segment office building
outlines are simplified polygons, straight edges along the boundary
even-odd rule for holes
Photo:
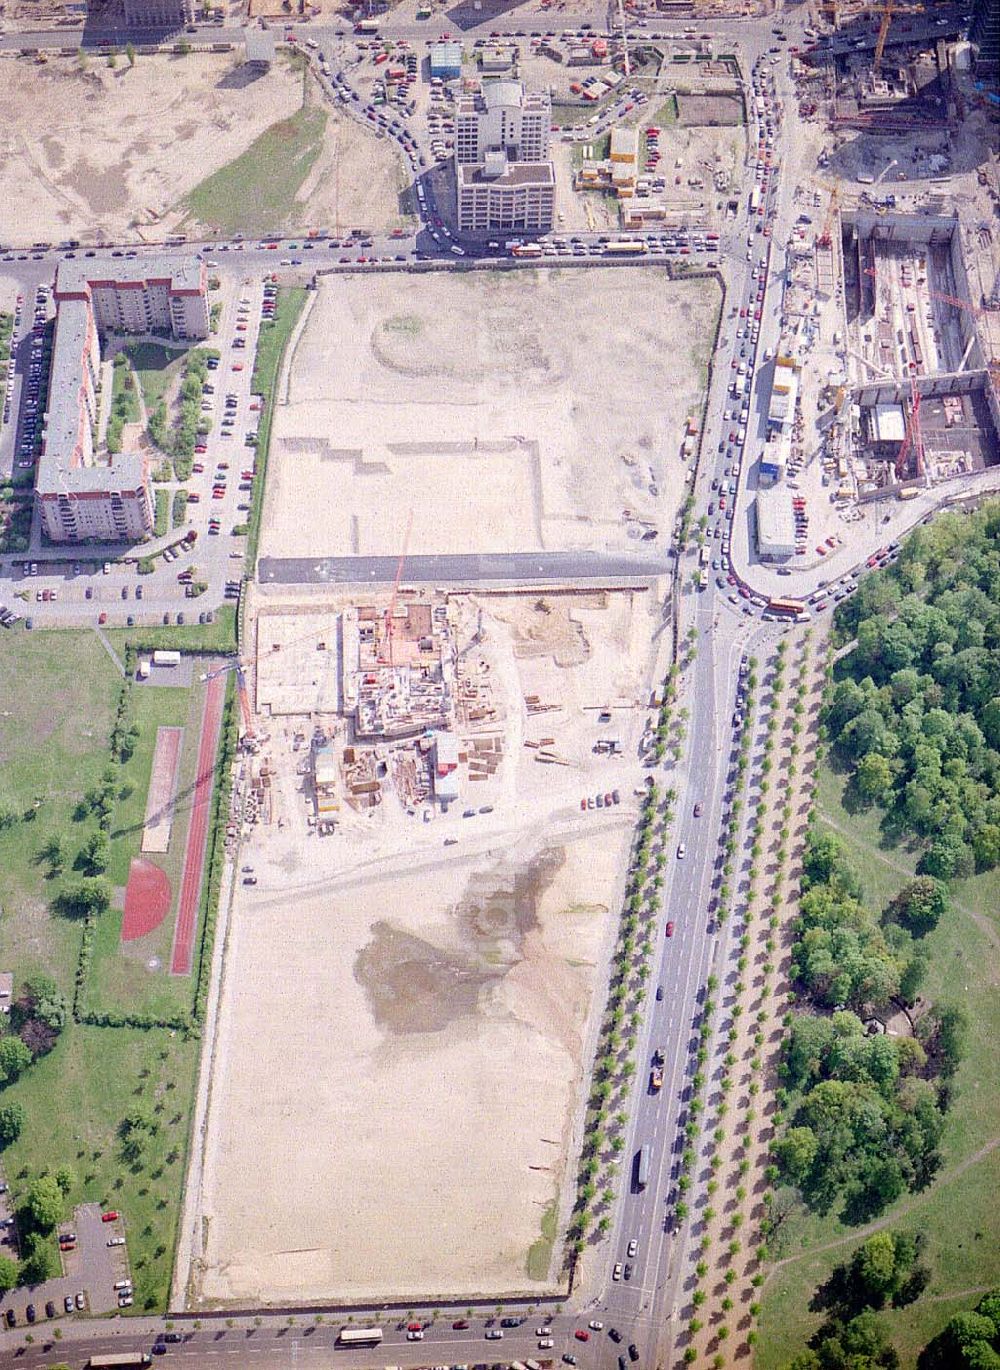
[[[108,262],[100,259],[59,263],[54,294],[57,309],[49,386],[35,493],[44,533],[51,542],[135,542],[149,535],[153,526],[153,501],[144,457],[127,453],[99,462],[95,451],[102,336],[111,333],[166,333],[178,339],[193,340],[209,335],[206,272],[198,258],[149,258]]]
[[[457,103],[455,149],[456,187],[459,231],[467,232],[512,231],[547,232],[552,226],[555,208],[555,176],[549,153],[551,106],[547,95],[537,92],[526,93],[520,81],[484,81],[481,92],[461,96]]]

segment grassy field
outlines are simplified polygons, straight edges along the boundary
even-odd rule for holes
[[[137,392],[134,385],[130,386],[128,383],[130,368],[126,365],[113,367],[112,405],[120,401],[120,405],[124,422],[129,423],[139,422],[140,414]]]
[[[199,1042],[169,1032],[89,1027],[69,1024],[53,1050],[4,1093],[22,1102],[29,1118],[21,1138],[4,1152],[4,1167],[16,1203],[27,1182],[45,1168],[69,1165],[76,1179],[67,1201],[67,1211],[83,1200],[101,1200],[123,1213],[135,1290],[135,1312],[166,1306],[183,1180]],[[117,1130],[126,1114],[139,1107],[156,1126],[137,1165],[125,1163]]]
[[[139,643],[143,648],[210,651],[225,654],[235,651],[236,645],[235,629],[236,611],[232,604],[223,604],[214,613],[213,622],[205,626],[195,624],[156,626],[145,626],[141,628],[108,628],[106,634],[119,653],[123,653],[130,643]],[[190,615],[196,619],[198,601],[194,599]]]
[[[165,394],[180,371],[186,349],[171,348],[155,343],[138,343],[130,345],[124,349],[139,383],[147,411],[151,412],[158,402]]]
[[[38,1059],[3,1095],[24,1105],[28,1117],[21,1138],[4,1153],[4,1168],[16,1202],[28,1181],[43,1170],[69,1164],[76,1177],[68,1202],[103,1198],[124,1212],[137,1288],[136,1309],[162,1306],[167,1294],[198,1047],[181,1033],[85,1026],[70,1019],[51,1054]],[[95,634],[86,631],[8,635],[0,652],[0,683],[5,705],[0,722],[0,799],[17,820],[0,832],[0,868],[3,872],[3,968],[13,970],[17,986],[30,974],[45,971],[71,1001],[82,936],[81,923],[54,913],[50,905],[88,838],[98,829],[95,816],[78,808],[86,791],[97,784],[109,760],[109,737],[123,680]],[[131,856],[138,852],[156,726],[187,718],[192,691],[147,688],[133,691],[140,732],[137,748],[119,776],[119,797],[112,816],[109,883],[123,883]],[[91,969],[100,971],[95,987],[108,997],[107,1007],[171,1013],[190,1009],[195,984],[127,964],[116,948],[121,915],[108,912],[100,922],[97,941],[107,938],[105,968],[96,950]],[[124,1114],[136,1106],[145,1109],[153,1126],[137,1168],[124,1163],[116,1134]],[[45,851],[54,837],[63,839],[62,871],[55,870]]]
[[[931,956],[923,997],[960,1003],[969,1016],[969,1037],[941,1147],[943,1167],[926,1192],[903,1197],[876,1225],[927,1234],[926,1262],[932,1273],[930,1287],[912,1307],[881,1314],[906,1367],[914,1366],[919,1351],[959,1309],[974,1306],[983,1288],[1000,1284],[1000,1211],[995,1199],[1000,1183],[1000,1123],[996,1101],[1000,1095],[1000,1058],[994,1046],[1000,1031],[1000,953],[998,881],[996,872],[954,884],[952,911],[926,939]],[[780,1262],[767,1283],[755,1365],[762,1370],[776,1370],[801,1349],[821,1318],[807,1309],[814,1290],[872,1228],[853,1229],[835,1219],[801,1214],[792,1220],[777,1256]],[[842,837],[872,906],[881,908],[913,874],[918,853],[905,843],[888,850],[882,846],[877,811],[850,814],[843,805],[844,779],[825,765],[820,770],[818,808],[822,820]]]
[[[321,107],[305,105],[295,114],[265,130],[242,155],[204,180],[187,196],[183,206],[191,217],[226,236],[241,231],[250,236],[276,231],[283,225],[293,226],[298,220],[297,195],[321,151],[328,115]]]
[[[275,399],[274,390],[285,349],[306,300],[307,290],[300,288],[292,288],[278,291],[274,322],[269,325],[262,323],[252,380],[252,392],[265,396],[258,433],[257,454],[258,479],[255,483],[247,546],[246,566],[250,574],[254,572],[263,505],[270,437]]]

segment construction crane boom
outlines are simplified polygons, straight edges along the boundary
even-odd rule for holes
[[[890,26],[893,9],[893,0],[886,0],[884,7],[874,54],[872,67],[873,75],[877,77],[880,71],[883,54]]]
[[[395,613],[398,597],[398,593],[408,548],[413,520],[413,512],[412,507],[409,513],[402,548],[398,562],[392,589],[389,607],[386,612],[385,625],[385,635],[388,664],[391,668],[394,664],[393,644],[395,621]]]

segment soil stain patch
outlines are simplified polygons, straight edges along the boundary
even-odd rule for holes
[[[439,1032],[458,1019],[478,1012],[482,989],[493,987],[524,959],[526,938],[539,927],[538,904],[565,860],[563,848],[548,848],[525,865],[514,867],[504,864],[470,877],[465,894],[451,911],[451,924],[459,942],[455,949],[445,949],[384,919],[375,925],[371,941],[357,953],[354,976],[365,989],[377,1023],[397,1033]]]

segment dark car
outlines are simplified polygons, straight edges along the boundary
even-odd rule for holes
[[[5,1313],[5,1319],[8,1327],[14,1327],[16,1324],[16,1312],[12,1309],[8,1308]]]
[[[56,1306],[53,1301],[48,1301],[45,1306],[45,1310],[47,1318],[54,1318],[57,1314]]]
[[[37,1313],[34,1304],[29,1304],[26,1308],[26,1318],[29,1323],[34,1323],[37,1317]]]
[[[164,1333],[163,1337],[163,1341],[170,1344],[176,1344],[182,1342],[182,1334],[174,1331]]]
[[[634,1362],[639,1359],[639,1354],[635,1344],[631,1342],[628,1347],[629,1358]]]
[[[620,1343],[622,1339],[622,1333],[616,1328],[613,1327],[609,1329],[608,1336],[616,1343]]]
[[[630,1263],[625,1263],[623,1276],[626,1281],[630,1280],[633,1272],[633,1265]]]
[[[73,1296],[67,1295],[64,1299],[64,1309],[66,1313],[72,1313],[74,1310],[74,1301]]]
[[[512,1328],[521,1325],[523,1319],[512,1317],[505,1317],[500,1320],[500,1327]],[[469,811],[470,813],[474,813],[474,811]]]

